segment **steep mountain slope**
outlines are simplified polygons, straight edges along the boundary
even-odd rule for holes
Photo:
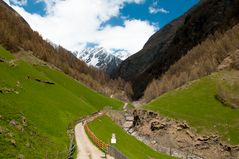
[[[238,124],[239,116],[239,109],[233,109],[226,105],[216,98],[216,95],[221,92],[221,87],[227,87],[226,92],[232,94],[237,91],[239,91],[238,83],[239,75],[239,71],[222,71],[202,78],[189,83],[178,89],[173,90],[168,92],[156,99],[146,105],[145,108],[160,112],[161,115],[172,117],[176,119],[185,120],[189,123],[201,133],[208,134],[214,133],[219,135],[225,141],[235,145],[239,145],[239,122]],[[233,98],[238,99],[238,94]],[[227,85],[235,86],[231,88]]]
[[[91,90],[62,72],[58,70],[49,68],[46,63],[34,57],[31,52],[21,52],[21,56],[17,54],[15,58],[11,53],[0,47],[0,100],[0,158],[49,158],[54,159],[67,158],[69,140],[67,134],[70,133],[67,129],[69,125],[82,116],[92,113],[106,106],[110,106],[116,109],[120,108],[124,104],[121,102],[99,94]]]
[[[143,92],[149,82],[154,78],[159,78],[163,73],[167,71],[169,67],[177,61],[191,49],[216,31],[224,32],[225,31],[232,26],[238,23],[239,19],[239,1],[235,0],[204,0],[185,14],[172,22],[151,37],[145,45],[143,49],[129,58],[122,62],[118,70],[114,73],[113,77],[117,77],[119,76],[126,80],[131,81],[133,85],[134,95],[135,100],[139,98],[143,95]]]
[[[212,35],[189,51],[188,53],[172,65],[170,67],[159,79],[154,79],[147,87],[144,93],[144,100],[149,101],[163,94],[164,93],[179,87],[191,81],[221,70],[228,70],[233,69],[238,70],[239,68],[239,23],[230,29],[223,33],[218,33],[218,32],[214,35]]]
[[[76,57],[84,61],[89,65],[93,66],[105,71],[106,73],[110,74],[116,70],[119,65],[122,61],[121,59],[115,56],[111,53],[106,51],[104,48],[100,47],[101,48],[88,48],[84,49],[79,52],[75,52]]]
[[[49,42],[44,40],[37,32],[33,31],[23,18],[3,1],[1,0],[0,3],[0,39],[0,45],[4,46],[6,49],[10,50],[14,53],[21,50],[32,51],[33,55],[46,62],[50,63],[61,70],[65,73],[68,74],[74,78],[81,81],[89,87],[95,90],[104,94],[110,95],[118,93],[122,96],[126,97],[126,95],[122,94],[124,88],[120,87],[118,82],[115,80],[111,80],[105,72],[101,70],[92,67],[88,67],[84,62],[76,58],[72,53],[60,46],[54,46]],[[118,89],[123,88],[120,90]]]

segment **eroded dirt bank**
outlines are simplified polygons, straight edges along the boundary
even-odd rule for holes
[[[216,134],[205,135],[199,134],[185,122],[163,117],[156,113],[155,112],[138,109],[137,110],[120,112],[116,111],[110,111],[109,114],[112,118],[114,120],[126,130],[126,131],[145,143],[156,150],[161,152],[166,153],[179,158],[202,159],[239,159],[239,145],[231,145],[226,143],[222,141],[221,137]]]

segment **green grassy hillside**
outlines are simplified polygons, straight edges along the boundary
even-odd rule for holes
[[[20,60],[16,60],[12,54],[0,47],[0,59],[4,59],[5,62],[0,62],[0,153],[0,158],[15,158],[23,155],[27,158],[41,158],[45,157],[52,158],[65,158],[69,142],[67,135],[67,125],[80,117],[94,112],[106,106],[110,106],[116,109],[120,108],[123,104],[122,102],[106,97],[93,91],[61,72],[50,68],[46,66],[34,65]]]
[[[117,125],[107,116],[102,116],[89,123],[89,128],[94,132],[96,136],[106,143],[109,143],[112,133],[116,133],[117,142],[115,146],[119,150],[124,154],[130,159],[172,159],[173,157],[168,156],[160,154],[150,148],[149,147],[132,136],[128,134]]]
[[[206,133],[210,133],[212,132],[217,133],[223,137],[227,141],[233,144],[239,144],[239,109],[233,109],[229,107],[224,105],[219,101],[215,97],[217,93],[218,82],[222,80],[226,76],[230,76],[232,79],[235,73],[236,72],[222,72],[211,75],[198,80],[191,83],[191,84],[176,90],[171,91],[161,96],[157,99],[146,105],[145,108],[157,111],[162,115],[172,117],[178,119],[185,120],[188,122],[200,132]]]

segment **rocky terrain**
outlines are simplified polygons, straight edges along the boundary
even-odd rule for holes
[[[184,121],[179,121],[164,117],[154,112],[143,110],[136,110],[132,111],[126,111],[122,113],[115,111],[109,113],[110,116],[129,133],[145,143],[156,150],[179,158],[202,159],[215,159],[213,158],[222,159],[235,159],[239,158],[239,145],[233,146],[224,142],[221,137],[216,134],[211,134],[203,135],[196,132],[189,124]]]
[[[158,78],[169,69],[169,67],[177,61],[191,49],[195,46],[200,43],[207,38],[210,34],[214,34],[216,31],[221,32],[225,31],[239,22],[239,1],[235,0],[219,0],[204,0],[182,16],[170,23],[152,36],[145,45],[142,50],[122,62],[118,70],[114,73],[113,77],[117,77],[119,76],[126,80],[131,81],[133,85],[134,95],[134,99],[140,98],[143,94],[143,92],[149,82],[154,78]]]

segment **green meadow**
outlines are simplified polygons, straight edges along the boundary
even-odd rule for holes
[[[232,77],[235,72],[231,71],[223,72],[215,73],[209,76],[202,78],[191,83],[179,89],[174,90],[164,94],[155,100],[146,105],[145,104],[145,109],[150,109],[158,112],[162,115],[171,117],[177,119],[182,120],[186,120],[192,127],[196,128],[198,132],[207,134],[214,133],[218,134],[226,141],[232,144],[239,144],[239,109],[233,109],[221,103],[216,97],[217,92],[218,84],[222,84],[221,79],[228,75]],[[235,88],[231,91],[235,92]]]
[[[15,158],[23,155],[26,158],[66,158],[69,139],[67,135],[67,129],[68,125],[83,116],[97,111],[105,107],[111,107],[114,109],[120,109],[123,105],[123,103],[117,100],[106,97],[88,88],[79,82],[66,75],[60,71],[54,69],[50,69],[48,66],[34,65],[29,62],[18,60],[16,60],[13,54],[0,47],[0,58],[6,62],[0,62],[0,153],[0,158]]]

